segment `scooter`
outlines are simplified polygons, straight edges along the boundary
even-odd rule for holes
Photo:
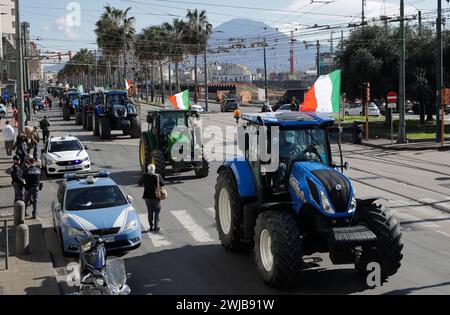
[[[99,236],[92,236],[85,240],[78,239],[80,246],[79,252],[80,272],[80,281],[79,295],[128,295],[132,292],[127,283],[127,276],[123,259],[112,257],[107,257],[104,242]]]

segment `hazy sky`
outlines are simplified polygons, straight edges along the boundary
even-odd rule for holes
[[[317,24],[357,23],[361,21],[361,0],[347,0],[321,1],[312,4],[310,0],[229,0],[225,1],[207,0],[111,0],[106,2],[94,0],[81,0],[75,3],[65,0],[21,0],[21,19],[30,22],[32,39],[39,39],[39,43],[44,50],[55,51],[74,51],[84,47],[94,49],[96,46],[95,42],[94,25],[101,14],[105,3],[120,8],[132,7],[131,14],[136,17],[136,27],[138,31],[147,26],[171,20],[176,17],[184,17],[187,9],[206,9],[210,22],[215,26],[234,18],[248,18],[258,20],[287,31],[297,27],[302,28]],[[399,14],[399,0],[367,0],[366,13],[368,17],[377,17],[385,14],[390,16]],[[419,9],[426,13],[432,14],[437,5],[435,0],[411,0],[406,2],[406,14],[415,14]],[[69,23],[66,17],[69,12],[67,5],[71,8],[80,7],[79,22],[78,15],[72,15],[75,26]],[[444,10],[449,8],[448,2],[444,1]]]

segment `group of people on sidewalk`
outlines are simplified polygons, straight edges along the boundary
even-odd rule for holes
[[[2,131],[5,143],[6,156],[13,159],[13,164],[11,168],[11,179],[14,192],[14,202],[21,200],[25,202],[26,210],[31,204],[33,208],[31,216],[36,219],[38,208],[39,191],[42,190],[40,161],[39,160],[40,150],[39,146],[40,142],[40,138],[37,127],[26,126],[24,130],[16,136],[14,128],[11,125],[8,119],[3,127]],[[50,133],[49,129],[50,123],[45,115],[40,124],[42,131],[44,145],[49,137]],[[13,152],[16,153],[12,158]],[[28,212],[25,216],[29,217]]]

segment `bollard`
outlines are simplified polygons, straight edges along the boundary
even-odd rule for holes
[[[29,254],[29,229],[27,225],[23,224],[16,226],[16,253],[19,254]]]
[[[14,226],[18,226],[25,223],[25,204],[23,201],[19,200],[15,202],[14,207]]]

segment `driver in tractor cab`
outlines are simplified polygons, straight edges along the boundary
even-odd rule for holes
[[[287,166],[289,160],[292,159],[292,153],[298,147],[293,143],[288,141],[285,131],[280,131],[279,136],[279,159],[280,163],[279,168],[274,179],[274,185],[279,186],[283,185],[287,170],[288,164]]]

